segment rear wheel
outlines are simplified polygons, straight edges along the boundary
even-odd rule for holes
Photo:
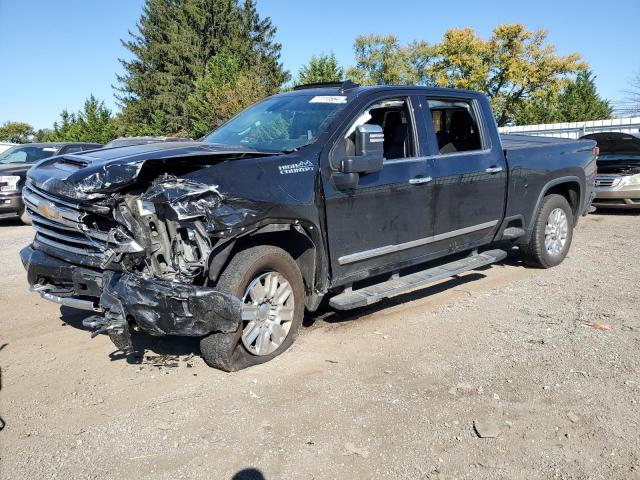
[[[202,339],[200,345],[203,358],[208,365],[227,371],[233,371],[268,361],[286,350],[295,339],[304,314],[304,288],[301,274],[298,266],[291,256],[281,249],[273,246],[257,246],[237,253],[221,275],[216,286],[217,290],[230,294],[242,300],[242,324],[236,333],[214,333]]]
[[[541,268],[549,268],[560,264],[566,256],[571,245],[573,230],[573,213],[571,207],[565,197],[554,193],[543,198],[535,221],[534,228],[529,243],[520,247],[525,261],[530,265]]]

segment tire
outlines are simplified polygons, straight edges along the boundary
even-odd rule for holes
[[[20,219],[23,224],[28,225],[32,225],[32,223],[31,219],[28,215],[26,211],[26,208],[23,208],[22,212],[20,214]]]
[[[565,197],[557,194],[552,194],[544,197],[537,214],[534,225],[533,231],[528,244],[520,246],[524,261],[531,266],[539,268],[550,268],[556,266],[562,262],[568,253],[572,241],[574,222],[574,217],[572,209]],[[566,221],[566,231],[564,231],[564,241],[561,240],[563,236],[563,229],[554,227],[556,219],[560,218],[560,225],[563,214]],[[550,226],[549,239],[546,232],[548,222]]]
[[[295,260],[285,250],[272,246],[256,246],[236,253],[220,276],[215,288],[222,292],[234,295],[248,305],[255,306],[255,320],[244,320],[236,333],[214,333],[200,340],[201,353],[207,365],[226,371],[235,371],[266,362],[281,354],[294,342],[303,319],[305,295],[302,276]],[[278,295],[274,295],[271,301],[257,302],[247,290],[252,285],[268,294],[269,286],[276,281],[274,289],[278,292],[282,290],[287,297],[284,304],[280,306],[275,305]],[[279,339],[274,332],[262,335],[272,318],[279,318],[278,310],[283,312],[283,319],[278,330]],[[252,344],[250,341],[257,327],[259,332]],[[288,284],[289,296],[283,282]]]

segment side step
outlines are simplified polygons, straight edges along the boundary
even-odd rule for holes
[[[395,277],[383,282],[356,290],[348,289],[330,299],[329,305],[338,310],[349,310],[370,305],[382,299],[404,293],[414,289],[434,282],[449,277],[503,260],[507,255],[507,251],[496,249],[472,255],[468,257],[401,277]]]

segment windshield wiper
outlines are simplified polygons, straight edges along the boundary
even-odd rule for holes
[[[265,155],[279,155],[282,153],[279,151],[259,150],[255,148],[237,144],[210,143],[204,142],[208,145],[227,148],[228,149],[233,149],[235,148],[244,151],[248,153],[253,153]]]

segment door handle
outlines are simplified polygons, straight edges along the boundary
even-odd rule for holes
[[[409,180],[409,184],[416,185],[428,183],[432,181],[432,177],[428,176],[430,177],[416,177]]]
[[[490,167],[485,170],[486,173],[495,174],[493,173],[498,173],[503,171],[503,167]]]

